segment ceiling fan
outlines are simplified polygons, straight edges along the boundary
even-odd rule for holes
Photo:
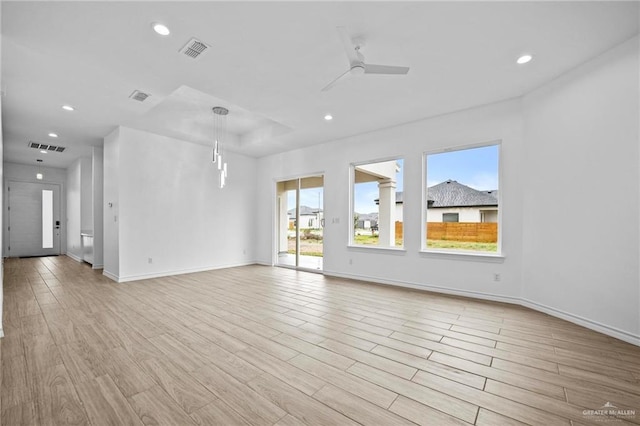
[[[365,74],[392,75],[404,75],[408,73],[409,67],[386,65],[378,65],[365,63],[365,59],[363,55],[360,51],[361,45],[353,43],[347,32],[345,27],[337,27],[339,35],[349,62],[349,69],[325,86],[321,91],[327,91],[333,87],[336,83],[350,76],[355,76]]]

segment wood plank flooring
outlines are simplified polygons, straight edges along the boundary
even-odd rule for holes
[[[585,425],[614,421],[622,425],[640,424],[640,348],[561,320],[522,307],[352,281],[286,269],[252,266],[118,284],[65,256],[6,260],[4,290],[4,338],[0,340],[1,420],[3,425],[320,425]],[[637,413],[616,418],[586,413],[608,404]]]

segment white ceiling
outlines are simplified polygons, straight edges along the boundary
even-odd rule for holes
[[[236,133],[232,150],[252,156],[261,156],[488,103],[519,96],[638,33],[638,2],[625,2],[148,2],[2,2],[2,115],[5,161],[32,164],[42,156],[47,166],[66,167],[77,157],[90,155],[91,147],[102,145],[102,138],[120,124],[208,145],[213,128],[211,108],[220,104],[230,109],[229,125]],[[363,41],[362,52],[369,63],[410,66],[408,76],[363,76],[343,82],[326,93],[319,90],[348,67],[335,26],[346,26],[353,37]],[[193,61],[177,52],[193,36],[212,46],[203,57]],[[66,146],[66,152],[42,154],[26,146],[29,140]],[[160,37],[151,30],[151,22],[164,22],[171,30],[170,36]],[[143,104],[127,98],[135,88],[152,94]],[[515,58],[523,52],[532,52],[536,58],[526,66],[515,65]],[[63,103],[77,107],[71,114],[60,108]],[[46,135],[53,131],[61,135],[56,141]],[[330,123],[322,118],[329,112],[335,117]]]

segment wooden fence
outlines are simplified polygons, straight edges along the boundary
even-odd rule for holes
[[[479,223],[457,222],[427,222],[427,240],[444,240],[455,241],[497,243],[497,223]],[[403,222],[396,222],[395,225],[396,238],[403,238]]]

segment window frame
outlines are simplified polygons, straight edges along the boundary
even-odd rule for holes
[[[404,220],[405,214],[403,205],[403,237],[401,246],[387,246],[373,245],[357,244],[355,241],[355,198],[355,173],[356,167],[369,164],[373,164],[391,161],[402,161],[402,166],[401,170],[403,182],[403,193],[404,191],[404,180],[405,158],[401,155],[384,157],[361,161],[357,161],[349,163],[349,223],[348,230],[349,228],[348,248],[371,250],[388,250],[396,252],[402,252],[406,251],[405,246],[405,238],[406,230],[404,226]]]
[[[502,140],[497,139],[483,142],[443,147],[436,149],[424,151],[422,155],[422,187],[421,220],[420,253],[424,255],[431,255],[449,257],[466,256],[478,258],[493,259],[503,259],[505,256],[502,248],[503,236],[503,227],[502,223],[504,210],[503,195],[502,184],[503,186],[503,165]],[[486,147],[497,146],[498,176],[498,195],[497,240],[496,252],[464,250],[456,249],[435,249],[427,247],[427,188],[427,178],[428,174],[427,165],[427,160],[429,155],[439,154],[453,152]]]

